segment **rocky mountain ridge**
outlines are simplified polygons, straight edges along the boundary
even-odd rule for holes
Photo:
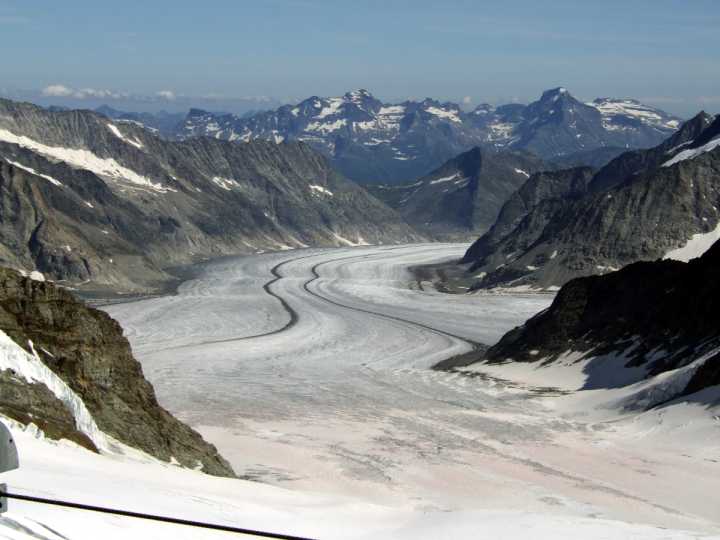
[[[499,210],[508,197],[534,173],[545,168],[546,164],[532,154],[524,152],[494,152],[477,147],[450,160],[428,175],[409,185],[388,185],[368,186],[371,192],[401,214],[416,230],[437,239],[469,239],[488,229],[495,220]]]
[[[701,113],[665,142],[651,150],[630,152],[615,159],[589,179],[586,171],[580,183],[560,182],[562,176],[569,180],[573,173],[555,172],[532,178],[507,203],[494,227],[472,245],[461,262],[469,265],[469,272],[477,278],[476,288],[517,287],[547,288],[560,286],[575,277],[612,271],[633,262],[668,257],[687,259],[688,254],[699,255],[698,249],[716,237],[720,216],[720,160],[718,120]],[[545,193],[540,197],[528,198],[526,192],[535,190],[541,184]]]
[[[0,264],[26,270],[36,269],[56,280],[67,280],[69,285],[129,291],[154,291],[172,278],[163,269],[215,256],[310,246],[346,246],[355,244],[409,242],[421,239],[398,215],[354,183],[337,174],[325,159],[303,142],[273,143],[260,140],[241,145],[205,137],[181,142],[169,142],[132,123],[119,123],[89,111],[50,111],[28,104],[0,99]]]
[[[326,155],[343,174],[360,183],[404,183],[425,175],[451,158],[476,146],[497,150],[523,150],[532,152],[544,159],[572,159],[573,155],[596,151],[603,152],[602,157],[590,157],[596,162],[609,159],[624,149],[650,147],[659,143],[679,127],[680,120],[660,110],[632,100],[603,98],[587,103],[578,102],[564,87],[545,91],[538,101],[528,105],[512,104],[498,107],[482,104],[467,113],[457,104],[429,99],[391,104],[383,103],[365,90],[357,90],[340,97],[324,98],[314,96],[294,105],[288,105],[245,118],[192,110],[175,136],[182,139],[203,135],[227,140],[244,142],[260,139],[276,141],[303,140]]]

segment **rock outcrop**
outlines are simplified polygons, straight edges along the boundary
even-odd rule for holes
[[[84,403],[100,430],[121,442],[165,461],[175,460],[185,467],[196,468],[213,475],[233,476],[232,469],[212,445],[204,441],[200,435],[174,417],[159,405],[151,384],[144,378],[140,364],[135,359],[118,323],[105,313],[86,306],[74,298],[71,293],[53,284],[24,277],[12,270],[0,268],[0,329],[29,352],[35,351],[42,362],[61,378]],[[34,422],[50,437],[67,438],[90,448],[94,445],[75,428],[70,414],[47,389],[38,384],[25,385],[6,370],[0,374],[0,412],[22,423]]]
[[[641,379],[690,365],[693,361],[707,357],[689,376],[676,395],[686,395],[720,383],[720,291],[717,275],[720,270],[720,241],[702,256],[687,263],[671,260],[635,263],[608,275],[577,278],[564,285],[549,308],[508,333],[486,353],[485,361],[492,363],[505,362],[537,362],[545,365],[557,362],[572,353],[580,353],[582,359],[593,360],[594,366],[586,368],[588,378],[585,388],[605,387],[607,376],[596,378],[595,373],[603,373],[602,364],[620,358],[622,363],[612,367],[618,371],[635,369],[631,377]]]

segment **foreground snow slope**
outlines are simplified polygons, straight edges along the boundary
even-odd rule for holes
[[[133,456],[98,456],[72,444],[49,442],[28,431],[14,429],[22,460],[21,469],[2,476],[12,490],[35,495],[158,514],[327,539],[456,539],[485,537],[497,539],[536,538],[571,539],[579,538],[617,540],[628,538],[640,540],[710,538],[704,535],[598,519],[570,517],[561,514],[495,510],[448,513],[437,509],[416,510],[410,505],[385,506],[350,498],[297,492],[251,482],[218,478]],[[125,540],[129,538],[165,540],[240,538],[244,536],[58,508],[11,500],[10,511],[0,517],[0,538],[14,540]]]
[[[218,446],[239,474],[299,492],[358,498],[360,509],[371,503],[392,509],[393,519],[408,519],[426,533],[430,522],[447,527],[430,538],[476,537],[465,529],[494,522],[492,517],[511,512],[503,525],[529,524],[516,513],[531,512],[538,526],[549,523],[536,515],[555,515],[569,527],[587,518],[608,519],[717,534],[720,529],[716,499],[708,495],[720,490],[717,411],[691,404],[638,416],[609,409],[598,415],[547,386],[555,386],[553,378],[541,378],[531,384],[505,382],[503,374],[437,372],[426,369],[437,361],[471,350],[475,343],[492,344],[509,329],[551,304],[549,295],[448,295],[411,289],[413,279],[406,269],[409,265],[461,257],[466,245],[437,244],[298,251],[231,259],[209,265],[202,277],[182,286],[177,296],[113,306],[107,310],[122,323],[146,374],[156,387],[160,402]],[[379,537],[402,538],[402,534],[377,518]],[[597,537],[611,537],[612,527],[600,522]],[[519,526],[517,536],[526,537],[527,530]],[[669,538],[682,537],[674,532],[661,533]],[[356,532],[344,530],[340,537],[349,537]],[[363,533],[370,526],[361,519]],[[604,406],[601,398],[590,405]]]

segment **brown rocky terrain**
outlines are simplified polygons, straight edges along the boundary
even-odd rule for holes
[[[158,404],[153,387],[144,377],[140,364],[135,359],[119,324],[105,313],[84,305],[69,292],[51,283],[32,280],[12,270],[0,269],[0,328],[18,344],[30,352],[28,341],[32,341],[40,359],[82,399],[100,429],[120,442],[139,449],[164,461],[176,460],[185,467],[199,468],[212,475],[234,476],[232,469],[212,445],[204,441],[200,435],[175,418]],[[73,418],[64,406],[41,384],[26,384],[6,370],[0,373],[0,412],[22,423],[35,422],[50,438],[67,438],[92,449],[92,443],[74,427]]]

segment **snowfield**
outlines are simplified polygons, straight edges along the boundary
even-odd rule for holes
[[[22,467],[1,479],[18,491],[181,517],[327,539],[422,539],[529,538],[650,539],[719,538],[720,411],[702,400],[673,404],[645,413],[622,412],[613,405],[628,397],[621,390],[568,392],[551,387],[576,387],[580,374],[575,366],[544,371],[533,366],[476,367],[453,373],[428,370],[436,362],[496,341],[505,332],[551,304],[548,294],[448,295],[420,289],[406,267],[460,257],[467,245],[434,244],[299,250],[229,259],[207,265],[202,276],[181,286],[179,295],[111,306],[106,310],[120,321],[162,404],[217,445],[241,477],[260,481],[218,479],[161,463],[126,449],[97,456],[67,443],[53,443],[35,438],[31,431],[17,434]],[[41,523],[68,538],[217,538],[230,536],[120,518],[83,514],[11,501],[11,511],[0,519],[0,538],[31,538],[19,525],[38,531]],[[57,538],[42,529],[38,538]]]

